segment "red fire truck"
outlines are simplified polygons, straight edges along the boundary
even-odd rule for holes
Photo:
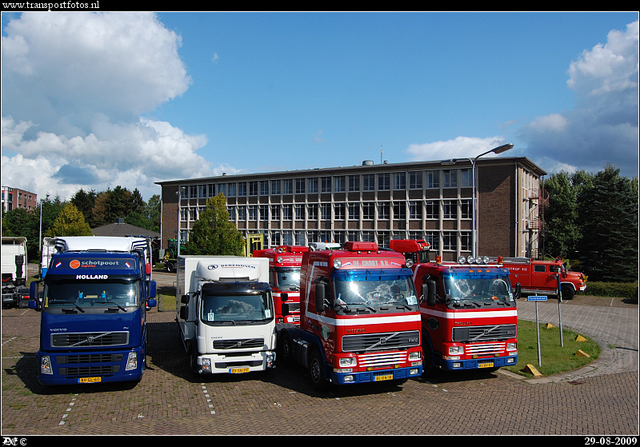
[[[557,295],[558,291],[558,275],[560,275],[560,288],[562,299],[571,300],[577,291],[582,291],[586,290],[586,286],[587,276],[579,272],[568,271],[560,258],[553,261],[547,261],[524,258],[504,258],[504,265],[510,272],[510,277],[512,285],[520,284],[522,289],[523,294]]]
[[[515,299],[519,297],[519,290],[514,294],[511,287],[508,270],[500,263],[490,263],[488,258],[461,257],[457,262],[442,262],[438,255],[435,262],[417,263],[412,266],[416,288],[422,295],[421,307],[422,321],[422,344],[424,356],[424,370],[427,374],[438,368],[445,370],[460,370],[479,369],[493,371],[505,366],[517,363],[517,311]],[[396,242],[389,247],[409,247],[409,240],[403,244]]]
[[[309,251],[309,247],[299,246],[283,245],[276,248],[257,250],[253,252],[253,257],[265,257],[269,258],[269,281],[272,291],[273,300],[274,300],[276,323],[289,323],[298,325],[300,318],[300,267],[302,262],[303,254]]]
[[[380,251],[375,242],[346,242],[342,250],[304,252],[301,273],[300,326],[281,325],[278,334],[279,349],[278,360],[288,364],[298,364],[308,369],[312,387],[325,390],[330,384],[348,384],[384,381],[402,382],[422,374],[422,353],[420,343],[420,311],[411,271],[406,265],[403,255],[390,251]]]

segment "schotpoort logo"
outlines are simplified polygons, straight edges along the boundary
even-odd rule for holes
[[[69,267],[72,269],[76,269],[80,267],[80,261],[76,260],[72,260],[71,262],[70,260]]]

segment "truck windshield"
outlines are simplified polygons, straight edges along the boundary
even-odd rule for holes
[[[277,285],[280,290],[285,290],[298,291],[300,288],[300,268],[286,267],[276,267],[275,269]]]
[[[335,294],[334,307],[348,309],[360,307],[375,311],[386,308],[395,310],[399,307],[410,309],[418,304],[414,285],[411,276],[395,274],[390,274],[383,272],[368,271],[364,273],[337,274],[333,277]]]
[[[107,309],[125,311],[129,308],[139,306],[141,293],[140,288],[140,280],[119,280],[109,279],[109,281],[79,281],[64,279],[49,280],[45,283],[43,298],[43,309],[51,313],[64,312],[82,313],[95,311],[103,312]]]
[[[500,305],[509,304],[515,304],[508,277],[482,276],[466,277],[446,276],[443,278],[444,282],[445,293],[448,299],[447,302],[455,307],[460,306],[465,306],[482,307],[494,304]]]
[[[244,324],[261,323],[274,317],[271,305],[271,297],[269,293],[262,294],[238,295],[215,295],[205,294],[203,297],[201,311],[201,320],[206,324],[214,325],[219,324]]]

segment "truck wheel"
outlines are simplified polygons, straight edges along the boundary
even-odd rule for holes
[[[329,383],[325,375],[324,366],[324,362],[321,355],[318,350],[314,349],[311,354],[309,364],[309,373],[311,384],[313,388],[319,391],[324,391],[328,389]]]
[[[294,362],[293,359],[290,342],[290,338],[286,332],[282,332],[282,334],[278,341],[279,347],[278,345],[279,350],[278,354],[277,359],[281,360],[283,365],[287,367],[292,366]]]
[[[575,294],[574,288],[569,285],[565,284],[564,283],[561,287],[562,299],[565,300],[572,300]]]

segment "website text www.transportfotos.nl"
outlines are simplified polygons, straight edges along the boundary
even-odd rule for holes
[[[68,10],[72,11],[95,10],[100,10],[100,0],[96,0],[92,2],[69,1],[53,2],[2,2],[2,11],[63,11]]]

